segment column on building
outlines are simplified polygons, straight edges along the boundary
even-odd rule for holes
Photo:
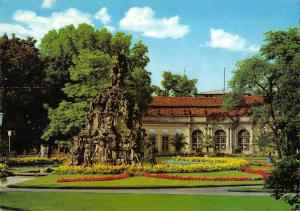
[[[250,132],[250,144],[249,151],[250,149],[250,154],[254,154],[254,148],[253,141],[254,137],[252,136],[254,136],[253,132],[253,128],[252,126],[249,132]]]
[[[189,122],[187,125],[188,130],[187,139],[189,144],[188,147],[188,152],[191,153],[192,153],[192,137],[191,133],[192,133],[191,125]]]
[[[231,154],[233,152],[232,143],[232,129],[229,125],[229,127],[227,127],[227,131],[226,132],[227,136],[226,147],[226,152]]]

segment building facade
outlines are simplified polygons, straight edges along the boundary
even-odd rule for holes
[[[170,155],[175,154],[175,149],[170,142],[171,138],[177,133],[183,135],[185,140],[189,144],[182,150],[186,153],[192,153],[201,151],[205,152],[206,148],[204,142],[210,139],[211,146],[209,147],[210,151],[229,154],[238,152],[245,154],[253,154],[256,150],[255,143],[259,129],[258,125],[249,115],[250,107],[258,103],[262,103],[263,98],[260,96],[243,96],[242,106],[226,113],[222,108],[223,98],[224,94],[210,94],[200,94],[194,97],[154,97],[149,107],[147,114],[143,119],[143,127],[150,138],[155,141],[159,155]]]

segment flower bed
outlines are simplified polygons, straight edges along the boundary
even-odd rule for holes
[[[78,182],[95,181],[102,181],[115,180],[128,178],[129,176],[128,174],[124,173],[125,174],[113,175],[106,176],[90,177],[86,177],[70,178],[63,178],[57,179],[57,182]]]
[[[252,181],[257,179],[246,177],[202,177],[184,176],[175,175],[163,174],[154,174],[144,173],[143,176],[146,177],[163,179],[180,180],[184,180],[201,181]]]
[[[121,165],[116,166],[108,165],[97,164],[91,167],[77,166],[60,166],[56,168],[54,168],[54,173],[59,174],[102,174],[118,174],[123,173],[126,167],[127,166]]]
[[[204,163],[214,164],[219,163],[224,163],[236,166],[242,166],[248,164],[248,161],[244,159],[238,158],[233,158],[215,157],[186,157],[176,156],[178,157],[173,157],[172,160],[179,161],[197,162]]]
[[[266,180],[270,175],[270,173],[266,171],[262,170],[255,170],[253,169],[247,168],[243,170],[243,172],[248,173],[256,174],[261,175],[263,180]]]
[[[262,163],[259,163],[258,166],[263,167],[269,168],[273,168],[274,166],[274,165]]]
[[[115,166],[107,165],[101,165],[97,164],[91,167],[75,166],[60,166],[54,169],[54,173],[59,174],[119,174],[125,172],[129,172],[133,174],[141,175],[144,173],[190,173],[207,172],[218,171],[235,170],[239,170],[243,167],[237,164],[229,163],[200,163],[202,164],[178,165],[168,165],[164,164],[150,165],[137,165],[131,166],[127,165],[119,165]]]
[[[240,170],[244,166],[248,164],[247,160],[232,158],[214,158],[192,157],[177,157],[174,159],[178,160],[182,159],[182,161],[191,161],[191,164],[182,165],[180,161],[177,165],[176,162],[171,165],[166,164],[148,165],[121,165],[113,166],[109,165],[97,164],[91,167],[75,166],[61,166],[54,169],[54,173],[59,174],[119,174],[124,172],[128,172],[134,174],[141,175],[144,173],[187,173],[208,172],[217,171],[236,170]]]

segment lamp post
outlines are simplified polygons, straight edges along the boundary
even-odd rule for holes
[[[9,154],[10,156],[11,146],[11,139],[12,131],[10,130],[6,131],[8,132],[9,142]]]
[[[4,113],[1,113],[0,111],[0,144],[2,140],[2,125]],[[1,106],[0,105],[0,107],[1,107]]]

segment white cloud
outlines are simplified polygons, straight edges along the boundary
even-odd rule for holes
[[[102,7],[94,16],[95,19],[99,20],[104,24],[108,24],[111,20],[111,18],[106,7]]]
[[[90,14],[82,12],[74,8],[70,8],[62,12],[54,12],[48,17],[39,16],[34,12],[26,10],[20,10],[16,11],[13,15],[14,20],[25,25],[24,29],[30,32],[27,36],[32,36],[39,41],[43,36],[45,34],[50,30],[54,29],[58,29],[66,26],[72,24],[76,26],[81,23],[86,23],[91,24],[90,18]],[[20,25],[14,25],[15,29],[19,28],[22,31],[18,26]]]
[[[190,30],[188,25],[179,25],[179,16],[175,16],[168,18],[155,18],[155,12],[149,7],[145,7],[141,8],[137,7],[133,7],[128,10],[123,18],[120,20],[119,25],[121,29],[134,31],[143,33],[142,35],[155,38],[171,38],[176,39],[184,37]]]
[[[116,29],[114,26],[108,25],[103,26],[110,32],[114,32]]]
[[[113,32],[116,30],[115,27],[114,27],[108,24],[111,22],[111,17],[108,13],[108,11],[106,7],[102,7],[97,13],[95,13],[94,17],[96,20],[100,20],[103,25],[108,31]]]
[[[49,8],[53,7],[56,2],[56,0],[43,0],[41,7],[44,8]]]
[[[29,36],[30,36],[31,32],[22,26],[17,24],[10,24],[4,23],[0,23],[0,35],[7,33],[5,34],[9,35],[14,33],[20,37],[24,37],[22,38]]]
[[[256,52],[259,50],[259,46],[255,45],[249,45],[246,39],[238,35],[226,32],[222,29],[217,29],[211,28],[210,31],[210,41],[206,43],[206,47],[207,46],[214,48],[221,48],[234,51],[241,51]]]

